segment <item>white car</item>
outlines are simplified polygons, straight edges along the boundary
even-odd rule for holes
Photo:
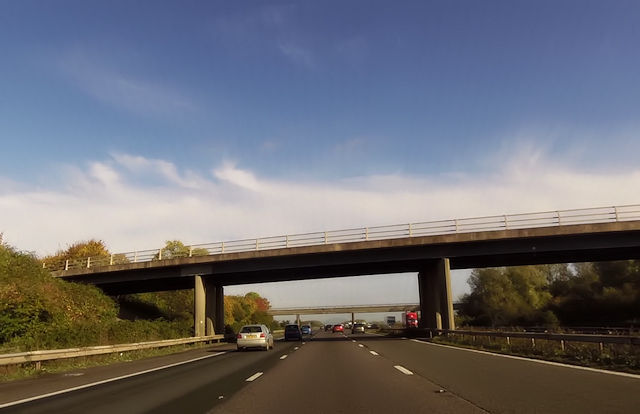
[[[269,330],[265,325],[246,325],[242,327],[237,335],[237,349],[240,351],[250,348],[260,348],[266,351],[273,348],[274,344],[273,336]]]

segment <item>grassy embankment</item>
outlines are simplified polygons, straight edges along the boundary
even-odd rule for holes
[[[574,365],[631,373],[640,374],[640,347],[636,345],[608,344],[603,344],[602,349],[598,343],[588,343],[566,342],[563,350],[559,341],[553,340],[535,339],[535,346],[529,338],[510,338],[508,344],[506,338],[498,337],[478,336],[474,337],[469,335],[439,336],[432,339],[434,343],[450,345],[530,358],[545,360]]]
[[[120,308],[114,299],[105,295],[95,287],[67,282],[51,277],[34,256],[16,250],[5,244],[0,244],[0,353],[12,353],[46,349],[53,349],[138,342],[187,337],[192,334],[193,322],[183,315],[175,315],[156,305],[158,318],[154,320],[124,320],[118,317]],[[130,352],[123,355],[92,357],[63,362],[59,361],[43,362],[40,370],[35,370],[33,364],[26,364],[22,367],[0,368],[0,380],[36,374],[64,367],[71,369],[100,362],[109,363],[119,359],[155,355],[184,349],[184,347],[172,347],[167,349]],[[145,301],[139,298],[128,298],[128,302]],[[146,302],[145,306],[156,306]]]

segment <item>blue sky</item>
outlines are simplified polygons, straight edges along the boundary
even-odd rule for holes
[[[638,166],[640,95],[640,4],[634,1],[458,1],[354,2],[74,1],[23,1],[0,1],[0,231],[15,246],[45,255],[83,238],[102,238],[113,251],[153,248],[175,238],[192,243],[357,226],[494,214],[639,203],[640,171]],[[273,303],[294,307],[280,287],[271,294]],[[456,276],[456,292],[465,291],[464,276]]]

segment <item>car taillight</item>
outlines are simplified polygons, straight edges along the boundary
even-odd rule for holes
[[[260,338],[265,338],[265,333],[261,333],[260,336]]]
[[[237,335],[237,339],[242,339],[242,335],[240,333],[238,334]]]

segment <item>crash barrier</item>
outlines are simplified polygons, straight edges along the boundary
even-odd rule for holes
[[[224,335],[212,335],[207,336],[173,339],[125,344],[96,346],[53,350],[44,350],[7,354],[0,354],[0,366],[20,364],[34,362],[38,368],[42,361],[73,358],[138,350],[167,347],[171,346],[197,343],[220,342],[224,337]]]

